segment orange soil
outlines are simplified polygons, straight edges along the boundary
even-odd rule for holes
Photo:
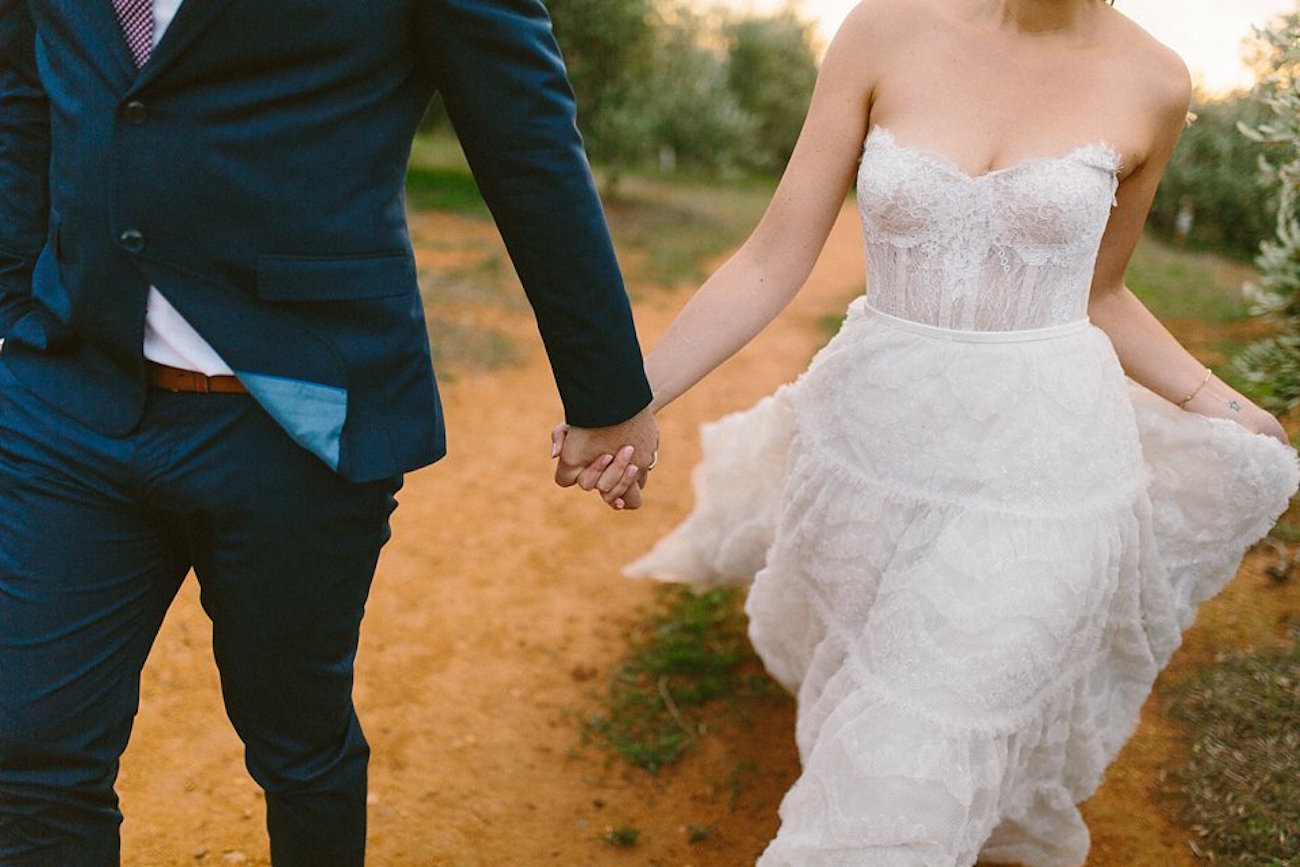
[[[697,424],[750,403],[802,369],[824,337],[817,320],[843,307],[862,282],[857,222],[846,209],[809,284],[788,312],[751,346],[664,415],[662,458],[641,513],[614,514],[597,501],[552,486],[547,432],[560,413],[549,373],[526,311],[495,309],[488,318],[522,344],[522,364],[488,374],[457,375],[445,388],[452,453],[444,463],[409,476],[369,604],[358,669],[357,702],[372,745],[370,864],[463,867],[546,864],[729,867],[751,864],[777,827],[776,806],[798,771],[788,701],[757,708],[750,719],[707,737],[687,760],[655,777],[621,765],[581,740],[581,721],[596,708],[595,695],[625,650],[627,630],[651,604],[653,587],[622,579],[617,570],[682,517],[690,507],[689,472],[698,455]],[[210,629],[190,580],[169,616],[145,673],[141,714],[121,771],[124,863],[130,867],[205,864],[268,864],[261,795],[243,770],[241,748],[224,717],[209,649]],[[1164,717],[1160,690],[1146,708],[1141,728],[1086,809],[1095,841],[1091,867],[1164,867],[1193,864],[1184,831],[1170,824],[1154,798],[1161,771],[1179,754],[1178,733]],[[1215,647],[1277,641],[1279,614],[1300,604],[1300,582],[1270,588],[1258,555],[1225,595],[1210,605],[1174,665],[1178,671],[1213,659]],[[422,262],[461,264],[467,257],[446,245],[448,238],[489,242],[494,230],[481,222],[428,214],[417,219],[416,237],[443,239],[421,245]],[[650,343],[684,300],[684,292],[658,292],[637,305],[638,323]],[[615,849],[602,839],[607,829],[623,824],[641,830],[635,846]],[[689,843],[691,827],[711,827],[709,839]]]

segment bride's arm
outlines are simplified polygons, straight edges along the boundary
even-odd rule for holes
[[[672,401],[754,338],[795,296],[813,267],[852,183],[866,132],[873,81],[871,44],[880,37],[863,9],[874,4],[864,3],[848,18],[826,53],[801,134],[781,181],[761,221],[743,245],[694,294],[646,358],[646,371],[654,395],[651,408],[657,411]]]
[[[649,409],[658,412],[749,342],[790,302],[807,278],[842,207],[862,153],[875,85],[886,54],[901,41],[897,29],[907,18],[890,13],[896,0],[862,0],[844,21],[824,57],[801,134],[774,196],[761,220],[744,244],[695,292],[645,359],[645,369],[654,395]],[[622,509],[624,492],[630,489],[628,457],[625,450],[595,461],[578,476],[577,484],[585,490],[598,489],[608,505]],[[553,457],[565,440],[564,424],[552,430]]]
[[[1213,375],[1184,348],[1125,285],[1125,271],[1138,242],[1158,184],[1184,124],[1190,91],[1185,69],[1179,64],[1180,75],[1171,75],[1154,142],[1145,159],[1120,183],[1115,207],[1100,247],[1089,305],[1089,319],[1108,335],[1127,375],[1150,390],[1189,411],[1235,420],[1250,430],[1288,441],[1279,421]]]

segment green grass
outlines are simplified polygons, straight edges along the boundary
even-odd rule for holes
[[[1249,317],[1249,308],[1241,293],[1242,284],[1255,274],[1250,266],[1212,252],[1181,250],[1147,234],[1138,246],[1128,268],[1126,279],[1131,289],[1160,319],[1193,318],[1212,325],[1240,321]]]
[[[488,216],[488,211],[459,146],[453,137],[445,135],[422,135],[414,142],[406,180],[407,208],[450,211],[470,216]]]
[[[617,848],[629,848],[635,845],[641,834],[640,830],[625,824],[615,828],[609,829],[604,836],[605,841],[610,845]]]
[[[681,758],[695,745],[704,730],[700,713],[713,702],[764,698],[776,695],[776,687],[758,671],[757,662],[749,647],[740,593],[732,590],[716,590],[698,594],[680,587],[660,590],[649,623],[631,638],[628,654],[615,671],[602,702],[602,710],[587,721],[587,731],[630,763],[653,773]]]
[[[1198,834],[1196,846],[1208,860],[1231,864],[1300,866],[1300,716],[1300,631],[1291,648],[1279,652],[1234,653],[1178,688],[1171,715],[1194,725],[1195,735],[1188,764],[1174,774],[1182,799],[1181,820]]]
[[[476,216],[488,216],[487,208],[468,169],[462,170],[453,167],[423,166],[413,164],[407,169],[406,190],[408,208],[453,211]]]

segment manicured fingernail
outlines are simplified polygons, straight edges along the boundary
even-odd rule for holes
[[[639,475],[639,469],[634,465],[629,464],[625,471],[625,478],[632,479]]]
[[[623,510],[625,507],[625,502],[621,499],[616,499],[613,503],[614,508],[617,510]]]
[[[557,458],[561,450],[560,446],[557,440],[552,439],[551,448],[551,459]]]
[[[601,457],[598,464],[601,470],[609,467],[612,463],[614,459],[613,455],[606,454]]]

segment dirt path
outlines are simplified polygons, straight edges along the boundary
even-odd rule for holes
[[[409,476],[395,520],[395,538],[383,556],[364,628],[356,697],[372,744],[370,864],[378,865],[650,865],[738,867],[752,862],[776,828],[776,805],[797,772],[789,705],[775,706],[726,743],[708,739],[688,761],[653,778],[611,762],[581,739],[581,719],[593,709],[593,692],[623,651],[625,630],[651,604],[652,587],[620,578],[616,571],[689,510],[688,474],[698,454],[697,424],[749,403],[799,372],[825,337],[817,321],[842,307],[863,280],[857,223],[846,209],[805,292],[768,333],[663,416],[663,454],[644,512],[620,515],[550,484],[546,433],[558,414],[558,402],[536,337],[521,338],[523,364],[490,374],[461,376],[445,387],[452,453],[447,462]],[[143,706],[121,773],[125,865],[267,864],[262,799],[242,768],[241,750],[222,712],[209,650],[210,630],[190,580],[168,619],[145,675]],[[1169,729],[1149,705],[1144,727],[1088,810],[1096,842],[1092,867],[1191,865],[1187,850],[1147,803],[1152,784],[1173,748]],[[649,343],[665,327],[684,294],[656,293],[638,306],[638,321]],[[636,846],[616,850],[602,839],[607,828],[625,824],[642,831]],[[503,313],[510,334],[529,335],[527,314]],[[467,231],[451,217],[426,217],[423,229]],[[503,498],[493,480],[517,478],[519,494]],[[713,827],[708,840],[689,843],[691,827]]]

